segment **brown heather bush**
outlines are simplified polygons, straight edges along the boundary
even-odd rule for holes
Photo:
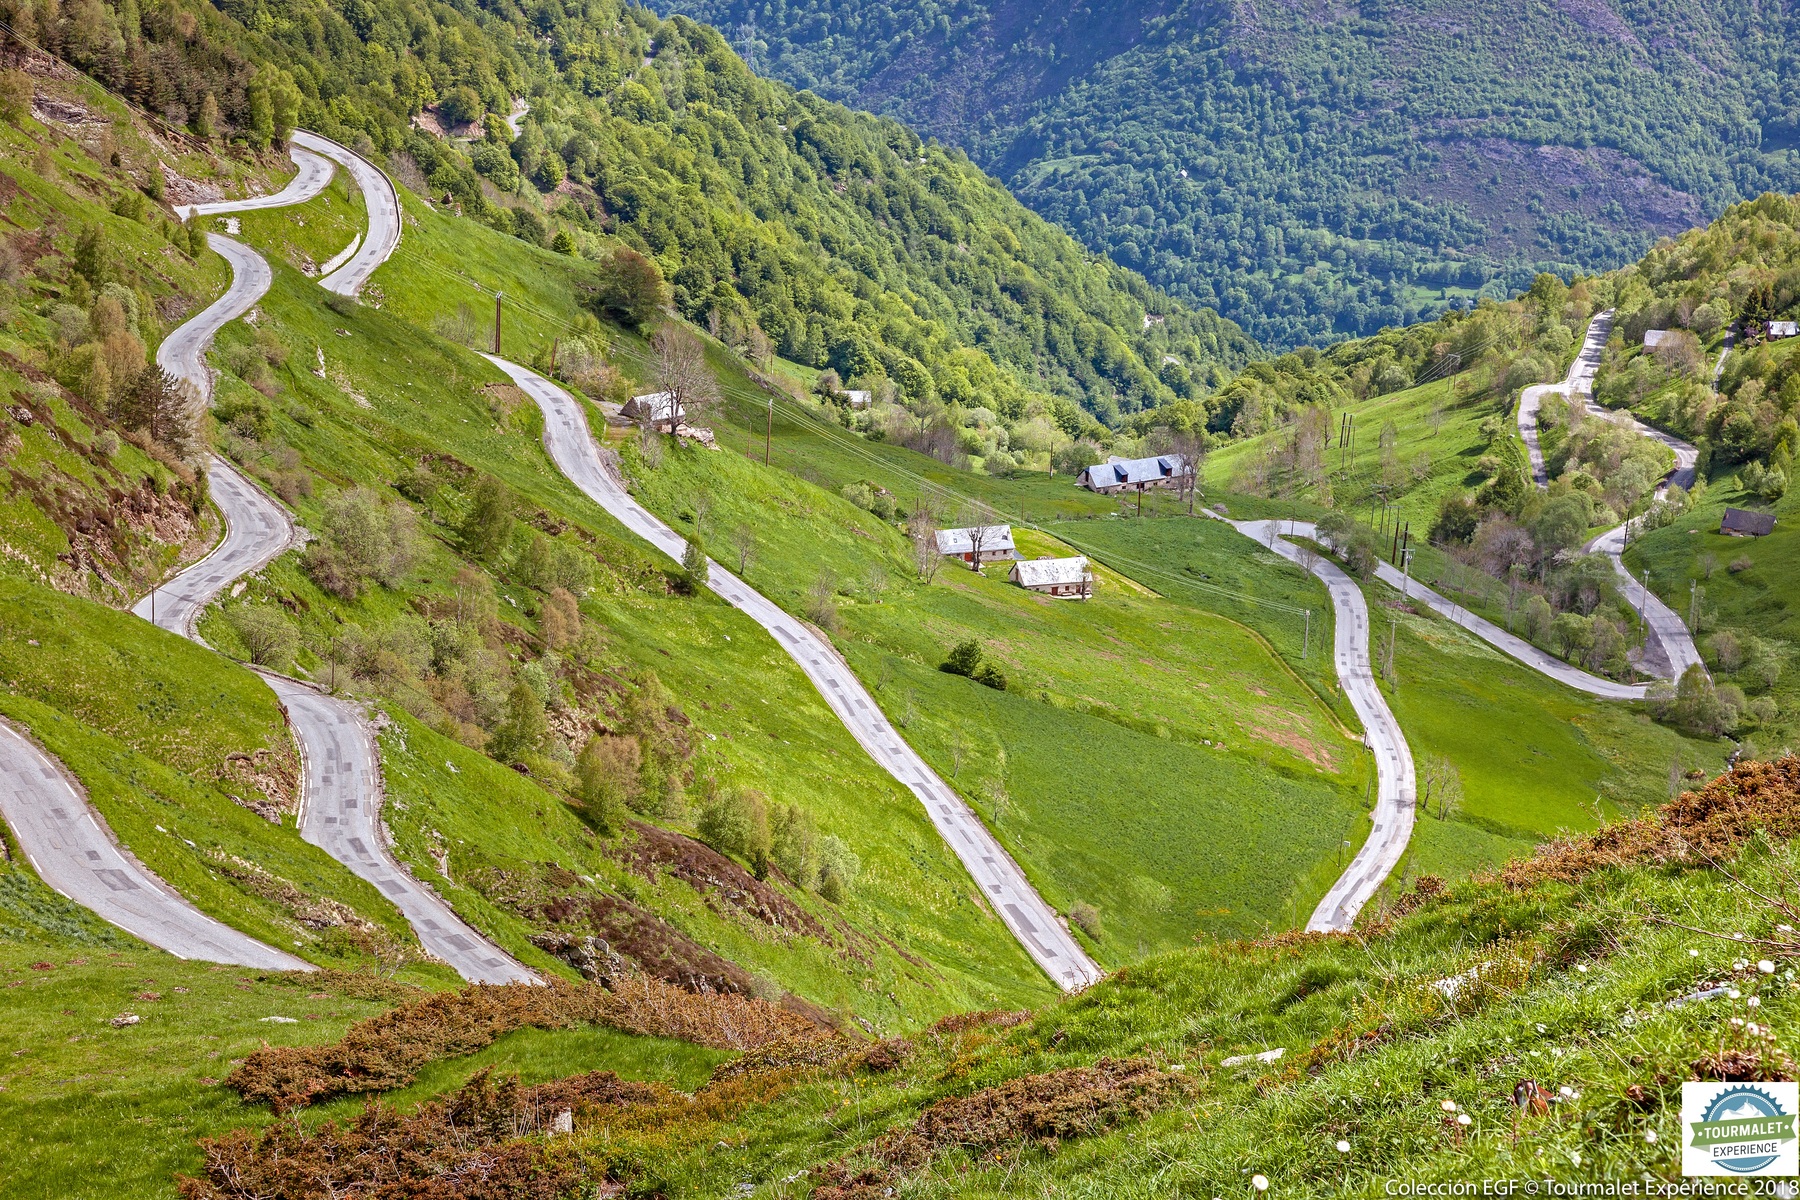
[[[638,975],[615,983],[613,990],[597,984],[472,985],[459,991],[434,994],[354,1025],[338,1043],[262,1049],[251,1054],[224,1082],[250,1103],[266,1103],[281,1113],[336,1095],[381,1091],[405,1085],[426,1062],[474,1052],[513,1030],[525,1027],[555,1029],[594,1024],[642,1035],[668,1037],[718,1049],[746,1051],[781,1041],[798,1042],[827,1036],[813,1021],[768,1003],[738,994],[695,994]]]
[[[1573,883],[1600,869],[1633,865],[1688,865],[1728,856],[1757,831],[1782,840],[1800,835],[1800,759],[1789,755],[1777,761],[1741,763],[1696,791],[1688,791],[1646,816],[1610,824],[1592,832],[1558,840],[1541,848],[1533,857],[1510,864],[1500,876],[1507,885],[1520,889],[1544,881]]]
[[[746,1051],[737,1057],[716,1065],[710,1077],[712,1082],[720,1083],[752,1075],[767,1074],[792,1068],[833,1066],[857,1052],[859,1043],[837,1036],[823,1037],[815,1035],[773,1041]]]
[[[954,1014],[942,1018],[930,1027],[930,1032],[942,1035],[953,1035],[979,1028],[1008,1028],[1030,1021],[1034,1014],[1028,1010],[1000,1010],[996,1009]]]
[[[312,1132],[296,1121],[281,1121],[259,1132],[243,1129],[202,1142],[206,1157],[205,1177],[180,1179],[182,1200],[312,1200],[317,1197],[346,1196],[406,1200],[554,1200],[576,1194],[587,1177],[576,1162],[555,1152],[554,1142],[543,1139],[560,1113],[571,1112],[577,1130],[594,1115],[607,1109],[668,1104],[682,1099],[661,1084],[622,1081],[611,1072],[599,1071],[525,1088],[513,1076],[494,1084],[485,1068],[450,1096],[422,1104],[412,1116],[377,1101],[343,1123],[328,1121]]]
[[[921,1170],[941,1151],[960,1149],[976,1157],[1029,1140],[1049,1150],[1065,1139],[1097,1133],[1125,1119],[1141,1120],[1151,1114],[1182,1081],[1142,1059],[1104,1059],[1095,1065],[1021,1077],[962,1097],[944,1099],[926,1108],[910,1126],[891,1130],[862,1151],[822,1167],[823,1184],[813,1194],[814,1200],[866,1200],[891,1195],[899,1176]]]

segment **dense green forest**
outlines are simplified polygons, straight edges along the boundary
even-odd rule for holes
[[[1272,347],[1315,343],[1418,320],[1479,291],[1500,297],[1525,288],[1538,270],[1607,269],[1633,261],[1660,235],[1676,233],[1764,190],[1800,187],[1792,6],[1709,1],[1673,7],[1629,0],[1574,6],[1540,0],[1499,10],[1462,1],[1370,3],[1332,8],[1269,3],[1189,4],[1117,0],[1076,13],[1028,11],[1017,3],[892,5],[885,0],[689,0],[680,7],[725,29],[756,68],[829,97],[895,115],[962,147],[1038,211],[1185,300],[1217,308]]]
[[[1104,421],[1180,394],[1195,394],[1256,349],[1232,324],[1176,303],[1135,275],[1097,258],[1023,207],[959,153],[928,145],[895,121],[868,117],[755,77],[713,30],[618,3],[411,4],[393,0],[223,0],[216,10],[175,0],[154,4],[9,0],[6,15],[15,28],[176,125],[265,146],[295,121],[365,147],[411,185],[525,239],[606,260],[614,237],[652,257],[679,311],[764,356],[771,352],[874,388],[886,381],[909,400],[990,405],[1015,417],[1034,404],[1071,431],[1083,427],[1083,409]],[[530,107],[515,137],[501,119],[519,98]],[[466,135],[462,141],[421,131],[420,123]]]

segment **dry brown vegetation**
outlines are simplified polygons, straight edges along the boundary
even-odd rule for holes
[[[1686,792],[1648,815],[1607,825],[1589,833],[1557,840],[1541,848],[1535,856],[1510,864],[1500,875],[1507,885],[1519,888],[1546,881],[1573,883],[1600,869],[1637,865],[1693,864],[1730,855],[1740,843],[1758,832],[1783,840],[1800,834],[1800,758],[1789,756],[1774,762],[1741,763],[1698,790]]]
[[[551,1200],[572,1194],[585,1180],[584,1172],[542,1135],[552,1132],[558,1115],[569,1112],[573,1129],[600,1110],[673,1102],[677,1096],[661,1084],[622,1081],[611,1072],[599,1071],[526,1088],[513,1076],[495,1084],[484,1069],[449,1097],[424,1103],[412,1116],[376,1102],[345,1123],[328,1122],[311,1132],[295,1121],[282,1121],[260,1132],[241,1130],[203,1143],[206,1155],[205,1177],[180,1180],[183,1200],[281,1200],[348,1195],[383,1200]],[[616,1194],[602,1185],[599,1195]]]
[[[891,1194],[899,1176],[921,1170],[943,1151],[960,1150],[978,1156],[1028,1140],[1052,1151],[1064,1139],[1093,1134],[1126,1119],[1141,1120],[1155,1110],[1182,1081],[1142,1059],[1103,1059],[1095,1065],[1020,1077],[964,1097],[947,1098],[930,1106],[909,1126],[890,1131],[864,1150],[821,1168],[824,1184],[814,1192],[814,1200],[867,1200]]]
[[[432,995],[354,1025],[340,1042],[324,1045],[259,1049],[224,1081],[248,1102],[268,1104],[281,1113],[336,1095],[381,1091],[404,1085],[427,1062],[476,1051],[516,1028],[533,1027],[552,1029],[594,1024],[642,1035],[669,1037],[719,1049],[747,1051],[781,1041],[798,1042],[826,1036],[813,1021],[763,1001],[734,994],[695,994],[642,977],[631,977],[608,988],[593,984],[479,985]]]

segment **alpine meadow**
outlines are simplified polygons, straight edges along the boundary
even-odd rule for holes
[[[1106,5],[1062,14],[995,5],[697,2],[666,13],[606,0],[0,0],[0,1197],[181,1200],[1352,1196],[1785,1194],[1800,1167],[1800,933],[1800,621],[1791,490],[1800,437],[1800,155],[1790,6],[1525,5]]]

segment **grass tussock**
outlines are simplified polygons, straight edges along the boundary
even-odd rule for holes
[[[667,1037],[719,1049],[750,1050],[775,1043],[803,1043],[825,1035],[813,1022],[761,1000],[732,994],[694,994],[640,976],[608,988],[593,984],[479,985],[433,995],[354,1025],[340,1042],[314,1046],[267,1048],[252,1054],[224,1081],[250,1103],[265,1103],[282,1113],[334,1096],[387,1090],[405,1085],[428,1062],[477,1051],[506,1033],[526,1027],[557,1029],[592,1024],[640,1035]]]
[[[943,1151],[960,1150],[976,1157],[1025,1141],[1050,1151],[1066,1139],[1090,1135],[1124,1121],[1144,1119],[1180,1086],[1179,1078],[1156,1068],[1148,1059],[1103,1059],[1094,1065],[1020,1077],[966,1096],[943,1099],[924,1110],[912,1124],[888,1132],[859,1154],[829,1164],[819,1172],[826,1182],[814,1192],[814,1200],[866,1200],[891,1195],[900,1176],[920,1171]]]

